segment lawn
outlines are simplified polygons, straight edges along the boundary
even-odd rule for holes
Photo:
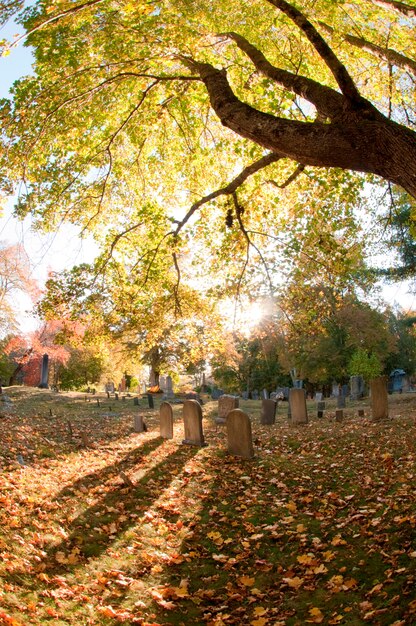
[[[305,624],[405,626],[416,624],[416,394],[390,396],[390,420],[382,423],[371,423],[368,406],[350,403],[340,424],[334,420],[335,404],[332,401],[322,420],[316,417],[316,404],[310,403],[310,424],[298,427],[289,426],[286,403],[280,404],[275,426],[260,426],[260,402],[247,401],[240,404],[251,415],[256,456],[253,461],[227,455],[225,428],[213,422],[218,403],[204,403],[204,433],[208,446],[201,448],[184,446],[180,404],[174,407],[174,440],[164,440],[158,435],[158,399],[154,411],[141,399],[138,408],[131,399],[109,400],[104,395],[56,394],[45,390],[14,387],[5,390],[13,404],[0,404],[0,625],[177,625],[303,626]],[[139,434],[132,431],[135,412],[143,413],[148,431]],[[357,416],[358,406],[367,408],[365,418]]]

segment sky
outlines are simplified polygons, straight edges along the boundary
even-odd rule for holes
[[[13,207],[16,197],[14,196],[7,199],[6,205],[0,218],[0,242],[6,242],[11,244],[22,243],[31,261],[32,275],[42,287],[50,271],[59,271],[79,263],[92,261],[97,251],[91,239],[81,240],[78,229],[70,225],[61,228],[58,232],[44,235],[33,231],[30,216],[21,221],[13,217]],[[9,56],[0,58],[0,98],[9,96],[9,90],[17,79],[31,72],[32,56],[29,48],[23,46],[22,42],[17,46],[11,49]],[[31,305],[30,299],[18,294],[16,301],[21,329],[26,332],[33,330],[37,327],[38,323],[29,312]],[[10,39],[21,32],[18,25],[9,24],[0,29],[0,39]]]
[[[32,231],[30,216],[21,223],[12,216],[14,198],[9,198],[3,215],[0,219],[0,242],[17,243],[23,244],[32,264],[32,276],[38,280],[42,287],[49,271],[59,271],[79,263],[92,261],[97,251],[91,239],[82,241],[78,235],[78,230],[72,226],[62,226],[59,232],[43,236]],[[29,48],[23,46],[22,41],[18,46],[12,48],[9,56],[0,58],[0,97],[7,97],[10,89],[16,79],[31,72],[32,56]],[[399,306],[405,310],[416,309],[416,296],[410,293],[407,282],[383,287],[383,296],[390,304]],[[19,318],[22,331],[27,332],[36,328],[37,323],[33,317],[26,312],[31,306],[29,299],[19,297],[17,301],[17,307],[20,311]],[[10,39],[21,32],[18,25],[9,24],[0,29],[0,38]]]

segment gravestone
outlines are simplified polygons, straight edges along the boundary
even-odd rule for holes
[[[345,396],[341,395],[338,395],[337,400],[337,408],[341,409],[346,407],[346,400]]]
[[[359,417],[363,417],[365,416],[365,412],[364,409],[358,409],[358,415]]]
[[[355,401],[359,399],[363,396],[364,390],[364,382],[361,376],[351,376],[350,381],[350,394],[351,400]]]
[[[224,394],[218,398],[218,418],[225,418],[230,411],[239,407],[239,398],[228,394]]]
[[[145,431],[144,421],[143,420],[143,416],[141,415],[135,415],[134,418],[134,430],[136,433],[140,433]]]
[[[308,417],[306,403],[306,395],[304,389],[291,388],[289,395],[289,400],[291,416],[291,424],[303,424],[308,423]]]
[[[332,384],[331,395],[333,397],[338,397],[339,395],[339,386],[337,382],[335,380]]]
[[[238,408],[229,412],[226,419],[228,452],[233,455],[245,458],[254,458],[254,451],[252,439],[251,421],[247,414]]]
[[[198,402],[194,400],[185,400],[183,406],[183,417],[185,438],[182,442],[183,444],[199,446],[201,447],[206,445],[204,439],[202,424],[202,409]]]
[[[49,358],[48,354],[44,354],[42,358],[41,373],[41,381],[39,385],[39,388],[45,389],[49,388],[48,384],[49,368]]]
[[[388,418],[388,402],[387,381],[387,377],[381,376],[370,381],[371,401],[372,421],[379,421]]]
[[[315,395],[315,399],[317,403],[321,402],[323,399],[323,393],[321,392],[316,392]]]
[[[140,398],[136,397],[134,398],[133,399],[133,405],[135,406],[139,406],[139,399]]]
[[[211,398],[214,400],[218,400],[224,393],[224,391],[222,389],[214,388],[211,393]]]
[[[267,389],[263,389],[262,394],[262,399],[269,399],[269,395]]]
[[[160,436],[167,439],[173,439],[173,410],[171,405],[167,402],[162,402],[160,406]]]
[[[323,414],[325,409],[325,401],[321,401],[317,402],[317,417],[319,418],[323,418]]]
[[[252,399],[255,400],[259,400],[259,394],[258,390],[253,390],[252,395]]]
[[[148,407],[153,409],[154,407],[154,402],[153,395],[149,393],[148,395],[147,393],[148,403]]]
[[[337,409],[335,413],[335,421],[338,422],[342,422],[343,420],[344,415],[343,413],[343,409]]]
[[[270,399],[262,399],[262,409],[260,417],[260,423],[263,425],[271,425],[275,424],[277,405],[277,401]]]
[[[166,378],[166,391],[168,394],[172,394],[173,392],[173,383],[172,378],[169,374]]]
[[[248,400],[249,396],[249,392],[248,391],[244,391],[241,393],[241,397],[245,400]]]

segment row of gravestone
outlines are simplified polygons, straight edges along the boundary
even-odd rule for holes
[[[227,434],[227,444],[229,453],[238,456],[245,458],[252,458],[254,454],[252,439],[251,421],[247,414],[237,408],[229,412],[226,418]],[[183,413],[184,435],[183,444],[202,447],[206,446],[203,430],[202,422],[203,418],[201,405],[195,400],[185,400],[183,404]],[[165,401],[160,404],[160,436],[167,439],[173,439],[173,408],[171,404]],[[135,432],[143,432],[146,428],[142,415],[137,415],[135,418]]]
[[[388,405],[387,378],[383,376],[370,380],[371,410],[373,421],[379,421],[388,417]],[[304,389],[292,388],[289,392],[288,415],[292,424],[300,424],[308,422],[308,414],[306,402],[306,394]],[[222,395],[218,400],[218,417],[214,419],[217,424],[221,424],[226,422],[226,418],[229,412],[239,407],[239,398],[231,395]],[[261,425],[271,425],[275,423],[277,407],[277,400],[273,399],[263,399],[260,420]],[[341,409],[345,407],[345,396],[340,396],[337,400],[337,409]],[[322,402],[318,404],[318,417],[322,417],[325,404]],[[338,416],[342,413],[337,411]]]

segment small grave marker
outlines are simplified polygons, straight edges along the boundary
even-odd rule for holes
[[[336,409],[335,416],[335,421],[338,422],[342,422],[343,420],[344,415],[343,413],[343,409]]]
[[[146,430],[144,421],[142,415],[135,415],[134,418],[134,430],[136,433],[140,433],[145,431]]]

